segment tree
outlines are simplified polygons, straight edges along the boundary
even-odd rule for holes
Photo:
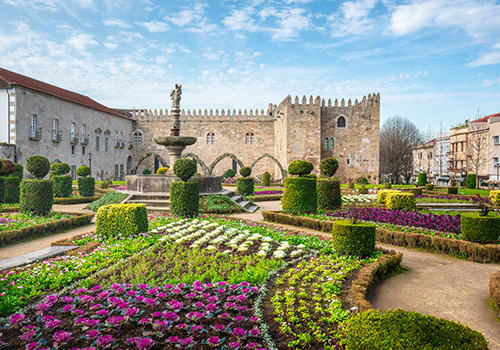
[[[468,126],[469,128],[467,136],[467,158],[470,163],[469,167],[476,175],[476,188],[479,179],[478,175],[481,167],[485,166],[489,161],[489,153],[491,141],[489,135],[489,128],[487,122],[470,122]]]
[[[449,150],[449,133],[444,132],[443,123],[441,119],[439,133],[437,133],[436,138],[436,142],[435,159],[437,167],[439,171],[439,177],[443,176],[447,171],[447,160],[448,159],[446,154]]]
[[[422,143],[423,139],[421,134],[417,127],[408,119],[398,116],[393,116],[383,123],[380,133],[380,171],[381,175],[391,175],[397,184],[402,176],[409,183],[413,169],[413,154],[412,150],[415,145]]]

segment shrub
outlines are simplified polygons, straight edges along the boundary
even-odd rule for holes
[[[232,213],[241,212],[242,210],[238,205],[225,196],[219,195],[211,195],[205,196],[200,198],[200,211],[204,213],[225,214]]]
[[[152,171],[148,168],[147,168],[143,170],[142,174],[145,175],[151,175],[152,173]]]
[[[500,216],[480,216],[479,213],[465,213],[460,216],[462,238],[469,241],[483,244],[494,243],[498,240],[500,232]]]
[[[88,205],[88,208],[93,211],[96,212],[100,207],[111,204],[115,204],[120,202],[125,199],[128,195],[127,193],[124,193],[113,191],[105,194],[100,198],[94,201]]]
[[[458,187],[451,187],[451,186],[447,188],[447,193],[450,194],[458,194]]]
[[[434,190],[434,186],[433,184],[429,184],[429,183],[425,185],[425,189],[429,191],[430,191]]]
[[[379,349],[467,349],[488,350],[487,342],[482,334],[458,323],[428,315],[396,309],[387,311],[383,314],[377,310],[372,310],[358,314],[352,317],[343,329],[346,339],[347,349],[352,350]]]
[[[237,191],[239,195],[244,196],[248,196],[253,194],[254,190],[254,179],[251,177],[241,177],[237,179]]]
[[[300,177],[304,175],[312,173],[313,167],[312,163],[305,161],[300,160],[296,160],[296,161],[291,162],[288,168],[288,173],[293,175],[297,175]]]
[[[498,271],[491,276],[490,279],[489,285],[490,295],[493,300],[494,303],[499,307],[500,307],[500,271]]]
[[[162,175],[167,173],[169,169],[169,167],[160,167],[156,172],[156,174],[160,174]]]
[[[347,182],[346,185],[347,188],[350,189],[354,189],[355,185],[353,182]]]
[[[498,190],[494,190],[490,191],[489,197],[492,205],[495,206],[500,206],[500,191]]]
[[[3,177],[0,177],[0,203],[3,203],[4,201],[5,184],[5,181]]]
[[[188,217],[197,216],[199,213],[199,184],[196,182],[191,182],[175,181],[171,184],[170,191],[170,205],[171,213],[180,217]]]
[[[8,175],[14,172],[15,170],[15,168],[14,163],[9,160],[5,159],[2,159],[1,162],[2,163],[2,167],[0,167],[0,176],[3,176]]]
[[[369,184],[369,181],[367,177],[363,175],[359,177],[356,181],[357,184],[361,185],[365,185]]]
[[[48,215],[52,211],[53,199],[53,182],[49,180],[24,180],[21,182],[20,193],[20,208],[22,212],[30,212],[37,215]]]
[[[14,163],[15,171],[10,175],[17,177],[21,180],[23,179],[23,168],[20,164],[16,163]]]
[[[176,160],[173,167],[173,170],[176,176],[183,181],[188,181],[196,172],[196,165],[194,161],[190,159],[186,158],[181,158],[177,160]]]
[[[334,249],[342,254],[349,255],[368,256],[372,254],[375,248],[376,226],[375,224],[360,222],[354,223],[354,224],[347,220],[338,220],[333,223],[332,236],[332,245]]]
[[[146,206],[143,204],[111,204],[102,207],[97,211],[96,222],[96,234],[106,237],[128,236],[138,234],[142,232],[146,232],[148,228],[148,222]]]
[[[425,172],[421,172],[418,174],[417,185],[418,186],[425,186],[426,183],[427,185],[427,174]]]
[[[78,192],[80,196],[85,197],[90,197],[94,196],[95,190],[95,179],[92,177],[79,177],[77,180],[78,188]]]
[[[78,167],[77,171],[77,175],[82,177],[86,177],[90,175],[91,175],[91,171],[90,167],[84,165],[79,167]]]
[[[340,181],[337,179],[328,180],[330,179],[317,179],[317,191],[318,207],[319,209],[332,210],[341,207],[342,203],[341,193],[340,186]]]
[[[410,193],[414,194],[415,195],[422,195],[422,188],[410,188]]]
[[[250,176],[251,174],[251,168],[249,167],[242,167],[239,172],[241,176],[246,177]]]
[[[54,186],[53,184],[54,196],[56,198],[66,198],[71,196],[72,190],[72,178],[71,176],[61,175],[55,175],[52,179]]]
[[[476,184],[477,180],[476,174],[467,174],[466,183],[467,188],[473,189],[476,188]]]
[[[222,176],[222,179],[231,178],[235,177],[236,175],[235,171],[232,169],[227,169]]]
[[[44,156],[36,155],[38,156],[33,156],[28,158],[26,161],[26,167],[27,171],[33,175],[36,179],[41,179],[46,176],[50,169],[50,164],[47,158],[43,157]]]
[[[405,193],[401,192],[399,193],[391,193],[387,194],[386,199],[386,208],[392,210],[416,210],[416,202],[414,194],[410,193]]]
[[[337,171],[339,166],[338,160],[334,158],[326,158],[322,160],[321,161],[319,167],[320,170],[325,176],[330,177],[334,175]]]
[[[6,203],[19,203],[20,199],[20,184],[21,180],[16,176],[9,176],[4,178],[4,189],[5,187],[4,196],[4,200],[2,200]]]
[[[264,172],[262,175],[261,180],[261,186],[270,186],[271,180],[271,176],[268,172]]]
[[[391,189],[392,187],[391,183],[389,182],[384,182],[383,185],[383,189]]]
[[[55,163],[55,171],[59,172],[58,173],[58,175],[64,175],[69,173],[71,169],[70,165],[69,165],[66,163]]]
[[[316,179],[308,178],[291,178],[289,177],[284,179],[284,189],[282,203],[282,209],[284,213],[290,214],[294,214],[315,212],[317,209],[317,198]]]
[[[386,202],[386,198],[387,194],[392,193],[400,193],[400,191],[394,190],[385,189],[383,190],[378,191],[377,196],[377,202],[381,204],[385,204]]]
[[[360,188],[358,191],[359,194],[367,194],[369,193],[368,188]]]

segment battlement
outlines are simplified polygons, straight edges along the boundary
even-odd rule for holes
[[[247,109],[236,111],[236,109],[230,110],[231,109],[223,110],[215,109],[215,111],[212,109],[208,110],[204,108],[203,112],[201,109],[191,111],[190,109],[184,110],[183,108],[180,113],[181,119],[183,118],[188,120],[202,118],[204,119],[217,118],[246,119],[250,118],[259,117],[263,118],[268,116],[268,113],[261,109],[259,113],[258,109],[253,110],[251,109],[247,111]],[[141,120],[160,119],[169,118],[171,115],[167,109],[153,110],[149,109],[133,109],[128,111],[134,119]]]
[[[300,100],[298,96],[295,96],[292,103],[292,98],[289,94],[278,106],[277,109],[280,110],[288,105],[292,105],[295,107],[301,107],[305,108],[318,107],[331,109],[335,112],[345,112],[350,109],[360,109],[371,108],[374,106],[380,106],[380,93],[364,95],[360,103],[356,98],[353,104],[352,99],[348,99],[347,104],[343,97],[340,101],[336,98],[333,103],[329,98],[327,102],[319,96],[315,98],[311,95],[308,100],[305,94]]]

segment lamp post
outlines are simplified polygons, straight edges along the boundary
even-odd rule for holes
[[[91,170],[92,166],[91,162],[92,160],[92,155],[93,155],[92,151],[90,151],[88,152],[89,160],[89,167]]]

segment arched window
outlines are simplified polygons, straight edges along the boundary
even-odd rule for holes
[[[252,132],[250,135],[250,144],[254,144],[254,135]]]
[[[138,132],[138,143],[141,144],[142,144],[142,135],[143,137],[142,132]]]
[[[337,127],[340,128],[345,128],[346,126],[346,121],[344,117],[342,116],[340,116],[337,121]]]
[[[209,144],[211,143],[211,134],[209,133],[207,133],[206,139],[206,143]]]
[[[324,149],[328,149],[329,143],[328,142],[328,138],[325,138],[324,141]]]
[[[138,134],[139,133],[135,132],[133,134],[133,141],[136,145],[138,142]]]
[[[334,150],[332,149],[334,149],[334,139],[332,138],[330,138],[330,149]]]
[[[250,134],[248,133],[246,133],[245,140],[245,144],[249,144],[250,142]]]
[[[215,142],[215,133],[212,133],[211,136],[211,144],[214,144]]]

